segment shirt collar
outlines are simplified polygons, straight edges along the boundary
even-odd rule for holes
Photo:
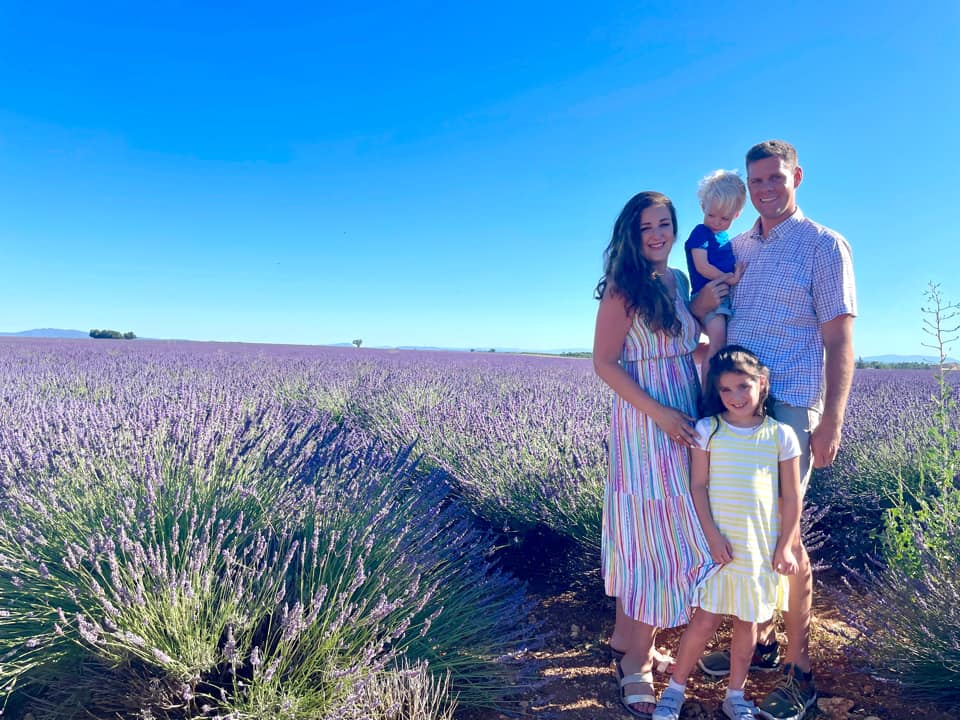
[[[768,236],[764,239],[762,232],[761,219],[757,218],[750,232],[751,238],[762,243],[768,243],[777,240],[778,238],[789,234],[804,221],[805,217],[802,211],[798,206],[793,214],[773,228]]]

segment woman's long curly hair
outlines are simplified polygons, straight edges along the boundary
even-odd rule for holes
[[[681,331],[681,324],[676,312],[673,296],[666,288],[642,253],[643,248],[640,225],[642,212],[649,207],[663,206],[669,209],[675,239],[677,232],[677,216],[672,202],[662,193],[648,191],[639,193],[628,201],[616,221],[611,240],[604,253],[604,275],[597,285],[595,291],[595,298],[601,300],[607,292],[617,293],[624,298],[628,313],[637,312],[651,331],[663,330],[676,336]]]

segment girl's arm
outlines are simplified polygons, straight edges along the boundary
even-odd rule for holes
[[[674,439],[691,445],[697,438],[693,428],[694,418],[676,409],[662,405],[643,390],[623,368],[619,363],[624,341],[633,321],[633,316],[627,313],[626,304],[622,296],[608,290],[600,303],[596,324],[593,352],[593,361],[595,372],[614,392],[641,412],[653,419],[660,429]]]
[[[799,540],[800,530],[800,487],[799,456],[779,462],[779,472],[781,527],[780,534],[773,558],[773,569],[783,575],[794,575],[799,571],[797,559],[793,551],[794,543]]]
[[[698,517],[705,534],[713,560],[718,563],[724,564],[732,561],[732,544],[723,536],[713,520],[710,508],[708,489],[709,485],[709,452],[695,446],[691,451],[691,494]]]

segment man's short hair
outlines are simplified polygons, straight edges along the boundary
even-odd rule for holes
[[[700,180],[697,194],[705,213],[714,203],[722,213],[734,214],[739,213],[744,207],[746,200],[746,188],[743,181],[736,172],[721,169],[714,171]]]
[[[746,155],[746,167],[756,161],[770,157],[778,158],[790,167],[795,169],[798,165],[797,151],[794,146],[785,141],[773,139],[765,141],[757,144],[750,148]]]

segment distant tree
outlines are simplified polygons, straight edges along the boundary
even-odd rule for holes
[[[351,342],[356,348],[360,347],[362,343],[362,339],[355,339]]]
[[[494,348],[490,348],[489,352],[494,353],[496,352],[496,349]]]
[[[91,338],[102,339],[135,339],[136,337],[133,332],[122,333],[116,330],[102,329],[92,329],[89,334]]]

